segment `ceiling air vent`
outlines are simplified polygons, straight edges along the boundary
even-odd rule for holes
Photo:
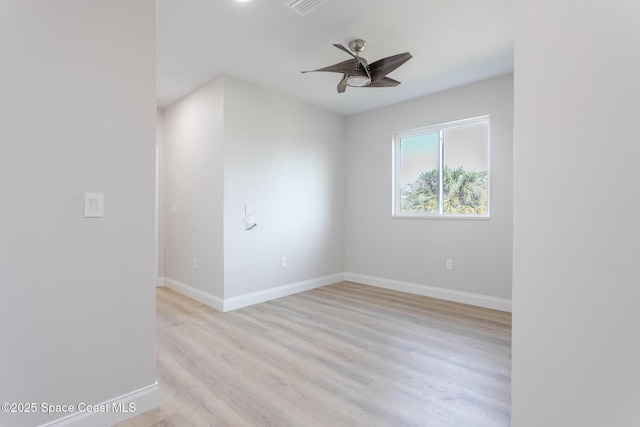
[[[322,4],[326,0],[288,0],[284,5],[301,16],[305,16],[314,10]]]

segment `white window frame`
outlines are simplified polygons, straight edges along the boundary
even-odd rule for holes
[[[440,219],[490,219],[491,168],[490,161],[491,146],[490,115],[485,115],[466,119],[448,122],[396,133],[393,136],[393,146],[392,163],[393,167],[392,208],[392,217],[397,218],[417,218]],[[445,160],[443,154],[445,141],[443,136],[445,130],[479,124],[480,123],[487,123],[487,141],[488,146],[487,165],[488,169],[487,186],[487,208],[485,214],[447,214],[443,212],[443,176]],[[401,156],[401,140],[417,136],[438,133],[438,177],[439,181],[438,190],[438,212],[401,212]]]

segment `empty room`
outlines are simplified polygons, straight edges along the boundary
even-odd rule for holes
[[[304,0],[111,0],[0,0],[0,53],[3,59],[0,106],[0,319],[4,328],[0,362],[0,426],[517,426],[636,426],[639,419],[638,263],[640,235],[635,165],[639,162],[638,131],[640,57],[631,53],[640,7],[631,1],[558,3],[547,0],[428,1]]]

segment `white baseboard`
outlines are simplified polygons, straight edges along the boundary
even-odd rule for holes
[[[261,291],[255,292],[226,299],[224,299],[224,311],[229,311],[274,299],[313,289],[346,280],[343,272],[335,275],[326,276],[277,287]]]
[[[91,410],[85,409],[85,406],[79,409],[80,412],[76,412],[51,422],[44,424],[38,427],[104,427],[111,426],[141,414],[158,406],[159,404],[159,385],[155,383],[140,389],[98,404],[87,405]]]
[[[162,285],[222,312],[230,311],[255,304],[339,282],[345,280],[372,286],[425,296],[482,307],[508,312],[512,312],[512,301],[507,299],[419,284],[353,273],[340,273],[332,275],[281,286],[265,290],[229,298],[223,299],[180,282],[164,277],[159,280]]]
[[[216,296],[175,280],[166,277],[162,277],[159,282],[164,286],[190,298],[202,303],[219,311],[224,311],[224,300]]]
[[[372,286],[404,292],[425,296],[456,302],[508,312],[512,312],[512,301],[507,299],[466,292],[400,281],[353,273],[345,273],[345,280]]]
[[[331,275],[290,284],[251,293],[229,298],[223,299],[188,285],[166,277],[161,278],[160,283],[164,286],[222,312],[230,311],[267,301],[339,282],[345,279],[344,272],[339,274]]]

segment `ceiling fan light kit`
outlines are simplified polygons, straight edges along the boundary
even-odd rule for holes
[[[360,56],[366,45],[365,41],[361,39],[356,39],[348,42],[349,50],[340,44],[334,44],[334,46],[352,56],[355,60],[348,60],[326,67],[309,71],[302,71],[302,73],[313,72],[334,72],[343,74],[343,79],[338,83],[337,90],[339,94],[345,92],[347,86],[356,87],[393,87],[397,86],[401,83],[386,76],[410,59],[413,56],[408,52],[403,53],[384,58],[369,64],[366,59]]]
[[[371,79],[369,77],[365,76],[361,76],[355,75],[357,76],[348,76],[346,79],[346,83],[348,86],[355,87],[363,87],[368,85],[371,83]]]

